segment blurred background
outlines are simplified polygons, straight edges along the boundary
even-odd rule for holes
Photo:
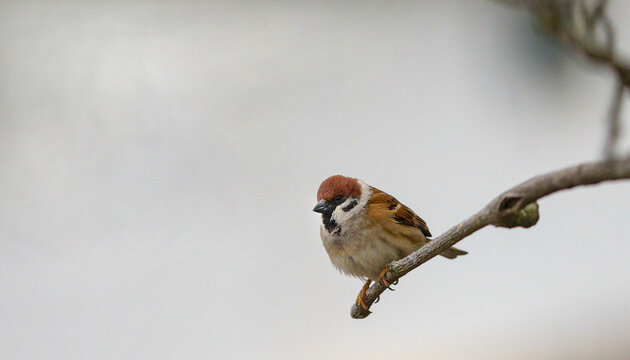
[[[507,359],[629,359],[630,351],[629,183],[616,182],[559,193],[540,201],[541,220],[533,229],[483,229],[458,244],[470,254],[453,262],[438,257],[401,279],[396,292],[386,292],[367,320],[352,320],[348,313],[362,282],[340,275],[331,265],[319,238],[319,216],[311,211],[320,182],[334,173],[357,177],[398,197],[424,218],[435,236],[472,214],[504,190],[536,174],[597,158],[602,154],[606,116],[613,88],[613,75],[565,51],[533,29],[527,11],[487,1],[346,1],[342,2],[270,1],[92,1],[4,1],[0,3],[0,358],[5,359]],[[609,1],[621,53],[630,54],[630,2]]]

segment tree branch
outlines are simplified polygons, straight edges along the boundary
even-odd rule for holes
[[[604,181],[624,179],[630,179],[630,157],[622,160],[587,163],[552,172],[532,178],[512,188],[498,196],[476,214],[450,229],[413,253],[404,258],[389,264],[386,278],[389,282],[393,282],[476,231],[488,225],[493,225],[497,227],[530,227],[536,224],[539,217],[537,200],[558,191],[569,189],[577,186],[597,184]],[[387,288],[377,282],[369,288],[364,299],[367,305],[371,306]],[[351,308],[351,316],[358,319],[367,317],[371,312],[355,305]]]

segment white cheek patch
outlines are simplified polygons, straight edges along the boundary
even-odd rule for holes
[[[349,207],[352,203],[356,204],[357,200],[351,196],[345,201],[341,204],[336,207],[332,214],[332,219],[338,224],[343,224],[343,222],[352,217],[356,211],[357,205],[356,205],[351,209],[347,211],[343,209]]]

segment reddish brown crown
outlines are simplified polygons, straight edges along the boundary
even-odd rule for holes
[[[339,194],[345,197],[352,196],[359,198],[361,195],[361,187],[357,179],[343,176],[341,175],[335,175],[328,178],[322,182],[317,193],[317,199],[318,201],[322,200],[329,201]]]

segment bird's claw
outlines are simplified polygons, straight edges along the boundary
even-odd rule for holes
[[[386,280],[386,275],[388,271],[388,268],[385,268],[380,274],[378,280],[378,282],[384,286],[388,289],[392,291],[394,291],[396,290],[392,288],[389,286],[398,284],[398,279],[391,283],[390,282]]]

